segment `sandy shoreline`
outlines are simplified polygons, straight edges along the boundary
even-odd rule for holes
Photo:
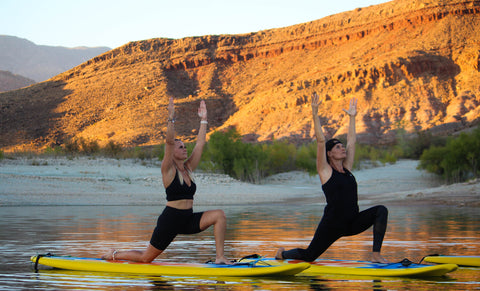
[[[57,205],[165,205],[164,189],[161,181],[160,162],[156,161],[124,160],[85,157],[69,159],[62,157],[58,158],[4,159],[0,161],[0,206]],[[380,204],[439,204],[480,207],[480,180],[457,184],[445,185],[432,175],[416,169],[417,162],[406,160],[382,167],[356,171],[354,172],[359,186],[359,205]],[[318,203],[322,205],[325,201],[318,177],[301,172],[282,173],[266,179],[262,185],[255,185],[238,181],[225,175],[196,172],[197,191],[195,198],[195,205],[227,205],[273,203]]]

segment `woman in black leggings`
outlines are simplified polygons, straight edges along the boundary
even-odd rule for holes
[[[317,144],[317,169],[326,198],[327,205],[324,210],[324,214],[317,228],[314,236],[307,249],[297,248],[286,251],[282,248],[278,249],[275,259],[298,259],[311,262],[316,259],[332,245],[335,241],[344,236],[350,236],[358,234],[366,230],[373,225],[373,243],[372,262],[388,263],[381,255],[380,252],[387,225],[388,211],[385,206],[375,206],[366,210],[359,212],[356,180],[351,172],[354,160],[356,136],[355,127],[356,105],[357,99],[351,99],[349,110],[344,110],[350,117],[349,130],[347,136],[347,148],[337,139],[332,139],[325,143],[325,140],[318,115],[318,107],[321,103],[318,96],[315,92],[312,96],[312,111]]]

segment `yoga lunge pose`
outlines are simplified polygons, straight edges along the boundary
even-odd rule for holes
[[[175,138],[174,120],[175,114],[173,98],[170,98],[168,108],[169,117],[167,123],[165,154],[161,166],[162,178],[166,193],[167,202],[165,208],[159,217],[151,238],[150,243],[144,251],[136,250],[123,251],[111,250],[101,258],[111,260],[128,260],[149,263],[162,253],[178,234],[193,234],[198,233],[213,225],[216,249],[216,264],[231,264],[224,256],[224,244],[226,229],[226,218],[223,210],[211,210],[203,212],[193,212],[193,197],[196,191],[196,185],[193,178],[193,172],[199,164],[204,146],[206,142],[207,120],[207,111],[205,102],[201,101],[198,113],[201,120],[196,144],[190,157],[187,156],[187,149],[183,142]]]
[[[325,144],[325,139],[318,114],[318,108],[321,103],[317,94],[313,93],[311,103],[314,126],[317,143],[317,158],[316,163],[318,173],[327,202],[323,216],[307,249],[297,248],[286,251],[280,247],[276,254],[276,259],[298,259],[310,262],[315,260],[331,246],[335,241],[344,236],[352,236],[363,232],[373,225],[373,249],[371,261],[375,262],[386,263],[389,262],[381,256],[380,252],[387,226],[388,212],[387,208],[381,205],[359,212],[356,180],[351,172],[354,160],[356,139],[355,122],[357,99],[351,99],[349,110],[344,110],[350,117],[346,149],[339,139],[330,139]]]

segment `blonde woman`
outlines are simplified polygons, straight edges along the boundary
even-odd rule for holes
[[[198,114],[201,119],[199,131],[196,144],[190,157],[187,156],[187,150],[183,142],[174,138],[175,132],[174,126],[175,120],[175,114],[173,98],[170,98],[168,108],[169,116],[168,120],[164,158],[161,165],[162,178],[166,193],[167,204],[165,208],[159,217],[148,247],[144,251],[135,250],[123,251],[111,250],[102,258],[112,260],[129,260],[149,263],[163,252],[178,234],[193,234],[201,232],[213,225],[216,248],[216,264],[227,264],[231,263],[224,257],[224,244],[226,229],[226,218],[223,210],[211,210],[203,212],[193,212],[193,198],[196,191],[196,185],[193,178],[193,172],[199,164],[206,139],[207,123],[207,111],[205,102],[201,101]]]

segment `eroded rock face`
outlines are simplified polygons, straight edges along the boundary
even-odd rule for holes
[[[250,142],[284,138],[299,140],[312,139],[310,96],[315,90],[322,98],[321,119],[328,137],[346,134],[347,118],[343,112],[351,98],[358,98],[357,131],[361,142],[380,143],[393,141],[395,129],[402,128],[408,131],[431,130],[436,134],[455,132],[478,124],[480,117],[480,3],[476,1],[416,1],[398,0],[330,16],[322,19],[289,27],[239,35],[216,35],[179,39],[154,39],[129,43],[99,56],[75,68],[46,81],[21,90],[0,94],[1,116],[0,125],[1,147],[7,150],[23,146],[35,148],[62,143],[71,137],[83,137],[104,143],[111,141],[125,145],[147,145],[163,143],[167,116],[166,106],[171,95],[175,98],[177,109],[176,133],[187,141],[194,139],[199,122],[196,112],[200,99],[206,99],[209,115],[209,129],[214,130],[235,126]]]

